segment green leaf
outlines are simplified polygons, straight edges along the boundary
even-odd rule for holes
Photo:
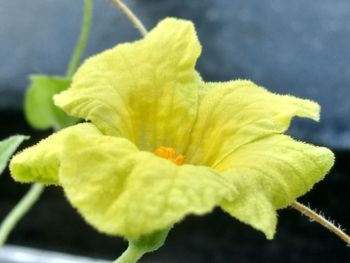
[[[27,136],[19,135],[14,135],[4,140],[0,141],[0,174],[2,174],[7,165],[7,163],[9,159],[13,154],[20,144],[26,139],[28,139],[28,137]]]
[[[77,119],[69,116],[53,103],[53,96],[65,90],[70,86],[71,80],[67,78],[63,77],[39,75],[35,75],[31,76],[31,83],[27,91],[25,99],[25,113],[27,121],[35,128],[40,129],[47,129],[52,128],[57,129],[73,125],[73,124],[77,123]]]

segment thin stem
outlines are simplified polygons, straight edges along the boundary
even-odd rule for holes
[[[139,249],[131,243],[129,243],[129,245],[126,251],[116,260],[112,263],[134,263],[138,261],[145,253],[145,252]]]
[[[112,0],[112,1],[127,17],[131,22],[138,30],[142,36],[146,36],[148,32],[146,28],[137,16],[129,9],[127,5],[120,0]]]
[[[296,201],[294,201],[291,206],[312,220],[315,221],[320,224],[327,229],[347,243],[347,245],[350,245],[350,236],[349,236],[339,228],[337,227],[331,222],[308,207]]]
[[[134,240],[129,240],[129,245],[126,251],[115,261],[112,263],[134,263],[138,261],[144,254],[152,252],[158,250],[164,243],[171,228],[160,230],[147,235],[144,235]]]
[[[30,189],[20,201],[10,212],[5,218],[1,224],[0,227],[0,247],[5,243],[9,235],[13,229],[16,225],[31,208],[36,201],[38,200],[44,189],[44,185],[40,184],[33,184]]]
[[[80,35],[69,64],[66,74],[67,77],[72,77],[76,70],[78,66],[86,46],[89,37],[91,25],[92,17],[92,0],[85,0],[84,3],[84,14],[82,22],[82,27]]]

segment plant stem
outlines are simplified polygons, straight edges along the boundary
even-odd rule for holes
[[[131,22],[138,30],[142,36],[146,36],[148,32],[146,28],[137,16],[129,9],[127,5],[120,0],[112,0],[112,1],[127,17]]]
[[[139,249],[130,242],[128,247],[126,251],[116,260],[112,263],[134,263],[138,261],[146,252]]]
[[[160,230],[147,235],[144,235],[134,240],[129,240],[129,245],[126,251],[115,261],[112,263],[134,263],[138,261],[144,254],[158,250],[164,243],[171,228],[166,229]]]
[[[0,227],[0,247],[5,243],[9,235],[13,229],[16,225],[22,218],[31,208],[36,201],[38,200],[44,189],[44,185],[40,184],[33,184],[30,189],[20,201],[10,212],[5,218],[1,224]]]
[[[314,211],[308,207],[296,201],[294,201],[291,206],[295,209],[302,213],[304,215],[308,217],[313,221],[315,221],[327,229],[347,243],[347,245],[350,245],[350,237],[346,233],[322,216],[318,214]]]
[[[91,25],[92,17],[92,0],[85,0],[84,3],[84,14],[82,22],[82,27],[80,35],[69,64],[66,74],[67,77],[72,77],[76,70],[78,66],[86,46],[89,37]]]

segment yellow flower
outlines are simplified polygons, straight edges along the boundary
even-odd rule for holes
[[[276,224],[276,210],[287,206],[325,176],[333,164],[334,158],[330,150],[296,141],[283,134],[288,128],[294,115],[319,120],[319,106],[314,102],[293,97],[273,94],[249,81],[242,80],[219,83],[205,83],[195,69],[195,63],[201,52],[201,47],[191,22],[169,18],[162,21],[143,39],[132,43],[122,44],[88,59],[77,72],[69,89],[55,96],[55,103],[70,115],[90,121],[67,128],[55,134],[15,156],[11,163],[12,176],[20,182],[38,182],[62,186],[68,199],[87,221],[101,232],[133,239],[172,226],[189,214],[203,215],[218,206],[234,217],[264,232],[269,239],[274,236]]]

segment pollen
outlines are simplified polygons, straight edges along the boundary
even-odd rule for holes
[[[161,146],[155,150],[155,154],[158,156],[168,160],[176,164],[177,165],[181,165],[184,163],[185,159],[184,155],[181,154],[177,155],[175,149],[170,147],[165,147]]]

